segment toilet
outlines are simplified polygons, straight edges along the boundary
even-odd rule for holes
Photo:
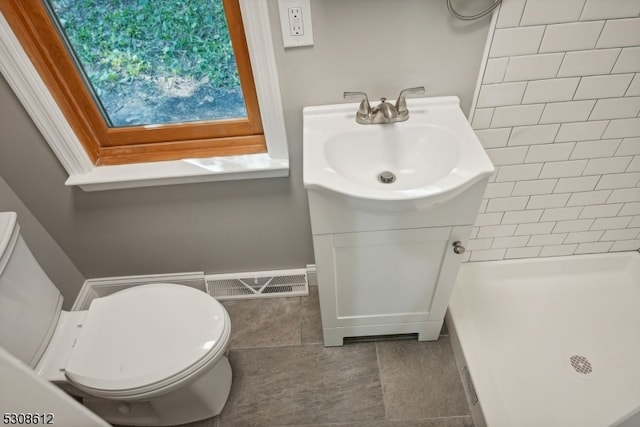
[[[230,332],[230,319],[224,307],[205,292],[186,286],[162,283],[135,286],[92,301],[88,310],[67,312],[61,309],[62,296],[34,258],[21,236],[16,213],[0,211],[0,346],[33,368],[37,375],[50,381],[82,401],[85,406],[110,423],[137,426],[163,426],[187,423],[212,417],[220,413],[228,397],[231,386],[232,374],[227,354]]]

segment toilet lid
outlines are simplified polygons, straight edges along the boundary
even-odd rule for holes
[[[176,380],[182,378],[181,373],[205,358],[212,358],[226,346],[226,338],[222,339],[229,325],[224,307],[208,294],[186,286],[171,284],[153,284],[133,287],[93,301],[65,369],[67,378],[73,383],[96,390],[111,391],[122,391],[139,389],[177,376]]]

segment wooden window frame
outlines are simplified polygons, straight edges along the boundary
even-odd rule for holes
[[[108,127],[102,115],[59,34],[44,5],[40,1],[0,0],[0,10],[45,83],[93,164],[97,166],[131,164],[192,158],[254,154],[267,152],[259,105],[243,23],[239,0],[223,0],[239,72],[248,118],[238,119],[150,126]]]
[[[269,0],[240,0],[241,11],[252,65],[268,153],[189,159],[109,166],[96,166],[91,160],[52,95],[25,52],[2,13],[0,11],[0,70],[67,174],[65,185],[78,187],[85,191],[97,191],[204,182],[288,177],[289,173],[289,152],[282,99],[269,12]]]

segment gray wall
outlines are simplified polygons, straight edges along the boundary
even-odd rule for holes
[[[77,294],[85,279],[63,250],[50,235],[0,176],[0,212],[12,211],[17,213],[22,236],[31,251],[50,278],[57,286],[64,298],[63,309],[69,309],[73,303]]]
[[[384,96],[394,98],[400,89],[423,84],[430,95],[459,95],[465,111],[469,111],[490,19],[472,23],[454,20],[447,13],[444,0],[315,0],[311,1],[315,46],[286,50],[282,48],[276,0],[270,2],[274,39],[290,146],[291,172],[288,178],[183,185],[89,193],[64,186],[65,172],[4,80],[0,80],[0,174],[65,251],[86,278],[123,275],[188,271],[227,272],[300,267],[314,262],[306,193],[302,184],[302,111],[303,106],[343,102],[341,94],[346,90],[365,90],[374,98]]]

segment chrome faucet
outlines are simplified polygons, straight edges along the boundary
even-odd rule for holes
[[[384,123],[391,123],[397,120],[398,114],[397,107],[390,103],[386,101],[386,98],[382,97],[380,100],[380,104],[372,109],[372,114],[377,115],[375,114],[381,113],[384,118]]]
[[[406,96],[410,94],[425,94],[425,87],[420,87],[408,88],[401,91],[396,101],[395,105],[388,102],[384,97],[380,99],[381,103],[372,108],[369,102],[367,94],[363,92],[344,92],[344,98],[355,98],[353,97],[363,98],[356,114],[356,122],[360,124],[384,124],[405,121],[409,118],[409,113],[406,102]]]

